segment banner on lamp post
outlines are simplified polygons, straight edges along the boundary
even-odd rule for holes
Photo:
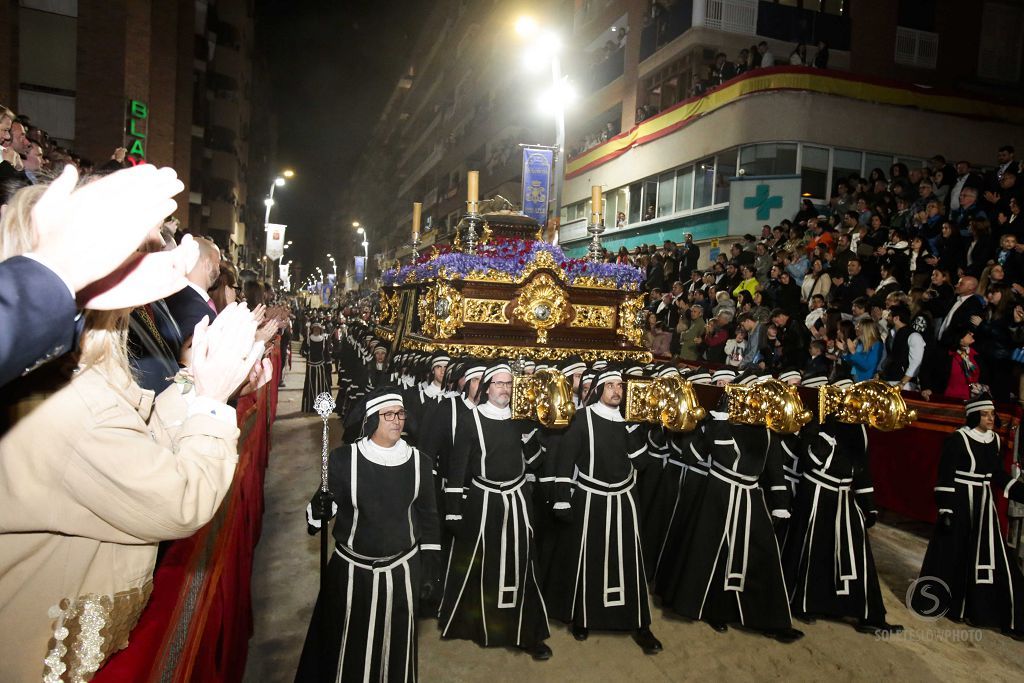
[[[365,274],[366,258],[363,256],[354,256],[355,274],[355,280],[357,284],[362,284]]]
[[[285,290],[289,290],[291,286],[290,281],[290,267],[291,261],[284,263],[282,259],[278,266],[279,270],[279,278],[282,282]]]
[[[284,240],[286,225],[282,224],[267,223],[266,228],[267,235],[266,242],[266,256],[272,260],[277,260],[283,258],[284,248]]]
[[[549,192],[552,172],[553,150],[531,147],[523,147],[523,161],[522,210],[523,214],[536,220],[543,226],[547,220]]]

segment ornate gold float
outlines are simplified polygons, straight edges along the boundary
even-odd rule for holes
[[[478,258],[459,272],[439,265],[451,262],[456,254],[433,251],[429,261],[386,273],[386,284],[380,292],[380,311],[377,322],[377,335],[394,343],[396,350],[431,351],[441,349],[452,355],[557,361],[576,354],[588,361],[596,360],[649,362],[652,356],[642,345],[644,322],[644,298],[636,282],[623,282],[607,276],[608,265],[583,269],[578,261],[559,262],[553,254],[561,251],[536,242],[540,227],[532,218],[505,211],[480,216],[485,226],[480,249],[485,252],[488,240],[516,247],[517,268],[505,268],[493,258]]]

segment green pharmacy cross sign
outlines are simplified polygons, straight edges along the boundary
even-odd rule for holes
[[[771,209],[780,209],[783,205],[783,197],[779,195],[770,195],[770,188],[768,184],[760,184],[755,189],[755,195],[743,199],[743,209],[756,209],[756,220],[769,220]]]
[[[148,130],[148,107],[143,101],[131,99],[128,103],[128,108],[126,120],[126,141],[127,153],[126,160],[133,165],[146,163],[146,152],[145,147]]]

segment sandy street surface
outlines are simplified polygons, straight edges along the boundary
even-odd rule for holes
[[[820,621],[812,625],[796,624],[807,636],[786,646],[757,634],[733,629],[720,635],[704,624],[679,621],[655,605],[652,630],[664,644],[664,653],[646,657],[627,635],[592,633],[587,642],[576,642],[563,625],[553,623],[549,644],[555,653],[549,662],[535,662],[523,653],[501,649],[486,650],[466,641],[440,641],[435,621],[421,620],[419,639],[419,674],[422,681],[559,681],[674,681],[701,678],[708,680],[844,680],[951,681],[957,680],[1024,681],[1024,644],[990,631],[973,630],[944,619],[928,623],[913,615],[904,604],[906,590],[917,575],[927,542],[921,527],[883,518],[870,532],[890,623],[904,624],[906,632],[887,641],[857,632],[848,624]],[[245,680],[254,683],[292,681],[318,588],[318,538],[307,536],[304,508],[319,482],[321,420],[299,413],[304,365],[295,345],[294,370],[286,375],[286,388],[282,390],[266,482],[266,508],[262,539],[257,546],[253,582],[255,632],[252,638]],[[337,417],[330,422],[334,443],[342,433]]]

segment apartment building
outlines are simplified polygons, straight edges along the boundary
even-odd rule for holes
[[[518,45],[513,26],[520,7],[502,3],[476,2],[468,0],[441,0],[433,4],[417,36],[408,69],[399,77],[352,175],[354,181],[343,193],[335,216],[337,252],[345,255],[349,278],[353,275],[350,256],[363,254],[362,239],[350,225],[357,220],[366,231],[371,261],[386,262],[409,254],[412,202],[423,202],[422,249],[449,239],[465,207],[467,170],[480,170],[480,197],[503,196],[518,207],[521,200],[521,143],[553,144],[553,120],[535,107],[537,84],[521,68],[522,45]]]
[[[251,212],[248,199],[249,138],[252,78],[253,0],[22,0],[0,4],[0,101],[48,131],[54,139],[101,166],[118,146],[125,146],[132,161],[174,166],[186,187],[176,215],[187,232],[208,235],[240,259],[254,235],[262,235],[261,203]]]
[[[675,0],[575,0],[571,5],[571,31],[575,62],[569,73],[583,93],[567,123],[568,157],[559,240],[569,253],[581,254],[586,248],[591,185],[604,186],[605,246],[612,249],[681,239],[686,232],[712,246],[702,254],[713,255],[722,238],[760,231],[760,225],[794,215],[803,197],[824,206],[841,178],[901,163],[918,168],[935,154],[984,166],[993,164],[1000,144],[1024,145],[1021,60],[1024,49],[1024,3],[1014,0],[959,2],[952,0]],[[731,63],[763,41],[776,67],[746,73],[720,84],[706,82],[717,53],[723,52]],[[826,70],[788,65],[796,44],[806,43],[811,61],[821,40],[831,52]]]

